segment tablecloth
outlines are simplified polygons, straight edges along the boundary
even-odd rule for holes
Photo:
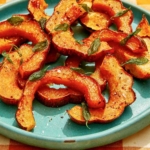
[[[100,147],[98,147],[90,149],[88,150],[150,150],[150,125],[145,128],[137,133],[130,136],[124,139],[108,145]],[[27,145],[23,144],[8,138],[3,136],[4,135],[0,135],[0,150],[45,150],[44,148],[40,148]],[[127,0],[128,2],[136,4],[143,8],[149,10],[150,12],[150,0]],[[10,1],[14,1],[12,0],[0,0],[0,5],[2,5]]]

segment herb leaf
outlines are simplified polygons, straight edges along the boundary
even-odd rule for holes
[[[129,8],[128,8],[125,10],[119,12],[115,14],[112,18],[119,17],[127,13],[131,8],[130,6]]]
[[[140,28],[138,29],[135,30],[135,31],[131,33],[126,37],[122,40],[120,42],[121,45],[125,45],[128,40],[133,36],[138,34],[141,30]]]
[[[10,57],[8,53],[5,51],[3,53],[2,51],[2,56],[6,58],[9,62],[13,64],[13,62]]]
[[[86,122],[86,127],[90,129],[88,126],[88,122],[90,118],[90,113],[88,109],[87,104],[84,102],[81,103],[83,116]]]
[[[101,43],[100,42],[100,38],[96,38],[92,43],[89,49],[88,50],[88,55],[91,55],[98,51],[98,49]]]
[[[43,40],[45,41],[42,41],[38,43],[34,46],[32,50],[34,51],[32,52],[40,51],[44,50],[48,45],[48,41],[47,40]]]
[[[77,43],[81,45],[83,45],[83,44],[82,40],[76,40]]]
[[[89,13],[90,12],[92,12],[92,9],[90,7],[89,8],[87,4],[80,4],[85,11]]]
[[[16,26],[21,24],[24,20],[20,17],[16,16],[14,16],[6,20],[12,25],[16,25]]]
[[[38,21],[42,29],[44,30],[46,22],[47,22],[47,19],[43,17]]]
[[[84,74],[85,72],[82,68],[76,67],[71,67],[72,70],[77,72],[80,73]]]
[[[140,58],[136,58],[130,59],[124,63],[120,65],[123,66],[127,64],[132,64],[141,65],[146,64],[149,60],[147,58],[143,57],[138,57]]]
[[[56,31],[67,31],[69,27],[70,26],[66,23],[61,24],[57,25],[54,29]]]
[[[35,81],[40,79],[44,76],[47,71],[49,67],[49,65],[48,65],[46,66],[45,66],[40,70],[36,72],[35,72],[29,76],[29,81]]]

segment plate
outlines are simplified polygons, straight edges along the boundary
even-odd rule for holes
[[[59,149],[85,149],[105,145],[120,140],[133,134],[137,132],[145,127],[150,124],[150,80],[139,80],[135,79],[134,82],[133,88],[136,93],[137,100],[131,105],[125,109],[125,111],[121,117],[111,123],[105,124],[93,124],[89,125],[90,129],[83,125],[79,125],[71,121],[67,115],[66,110],[74,106],[71,104],[58,108],[50,108],[43,105],[35,100],[33,106],[33,111],[35,118],[37,124],[33,131],[29,132],[23,130],[19,128],[15,119],[15,114],[17,107],[4,104],[1,100],[0,103],[0,133],[5,136],[9,138],[13,139],[19,142],[30,145],[44,148]],[[13,0],[13,1],[4,5],[0,7],[0,21],[9,18],[13,14],[23,13],[27,13],[27,8],[28,0]],[[150,16],[148,12],[134,5],[126,3],[127,2],[123,1],[124,5],[127,7],[131,6],[134,14],[134,19],[133,26],[134,30],[136,26],[141,19],[143,14],[145,14],[149,21],[150,20]],[[51,14],[55,5],[60,1],[56,0],[47,0],[48,5],[49,3],[49,8],[46,10],[48,14]],[[65,58],[61,57],[58,62],[52,65],[52,67],[63,64],[64,59]]]

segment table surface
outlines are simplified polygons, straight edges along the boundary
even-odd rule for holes
[[[150,125],[145,128],[137,133],[124,139],[108,145],[100,147],[89,149],[90,150],[150,150]],[[45,150],[44,148],[40,148],[27,145],[22,144],[8,138],[1,135],[0,136],[0,150]],[[136,4],[143,8],[148,10],[149,12],[150,10],[150,0],[126,0],[132,3]],[[2,5],[13,0],[0,0],[0,5]]]

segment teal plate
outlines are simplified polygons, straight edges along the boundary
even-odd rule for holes
[[[36,122],[36,126],[33,131],[29,132],[23,130],[19,128],[15,119],[15,114],[17,107],[4,104],[1,100],[0,103],[0,133],[5,136],[9,138],[13,139],[19,142],[30,145],[44,148],[59,149],[84,149],[91,148],[108,144],[120,140],[133,134],[144,128],[150,124],[150,80],[139,80],[135,79],[134,82],[133,88],[136,94],[137,99],[133,104],[126,108],[124,112],[121,117],[114,121],[110,123],[106,124],[90,124],[90,129],[83,125],[76,124],[70,120],[66,112],[66,110],[74,106],[73,104],[69,104],[65,106],[58,108],[50,108],[43,105],[36,100],[34,102],[33,107],[33,111],[35,118]],[[13,0],[13,1],[2,6],[0,6],[0,21],[9,18],[13,14],[18,14],[27,13],[27,8],[28,0]],[[145,14],[149,21],[150,19],[150,13],[134,5],[129,4],[124,1],[124,5],[127,7],[131,6],[134,14],[134,19],[133,26],[134,30],[138,23],[141,19],[143,14]],[[55,0],[47,0],[48,5],[49,3],[49,8],[46,10],[48,14],[52,14],[54,6],[59,2]],[[50,67],[53,67],[63,64],[64,59],[62,56],[57,62]]]

